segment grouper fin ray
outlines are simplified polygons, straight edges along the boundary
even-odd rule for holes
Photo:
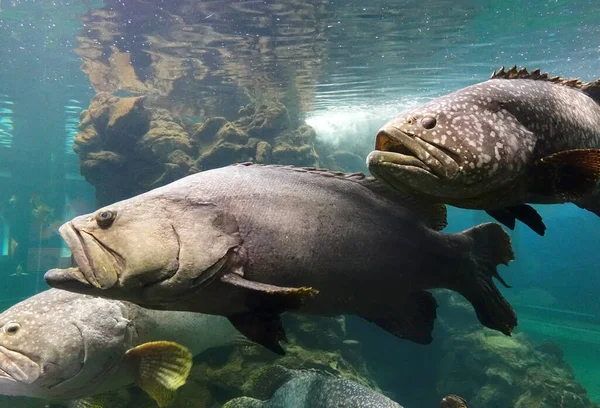
[[[594,193],[588,196],[583,199],[573,202],[581,208],[585,209],[599,216],[600,216],[600,188],[597,188]]]
[[[264,404],[263,402],[254,398],[243,396],[245,397],[239,397],[229,401],[222,406],[222,408],[261,408]]]
[[[534,172],[535,176],[530,189],[533,194],[541,196],[556,197],[565,202],[570,201],[575,201],[583,199],[595,190],[600,180],[600,149],[591,148],[587,149],[576,149],[559,152],[543,158],[536,162]]]
[[[165,407],[171,403],[175,396],[175,392],[180,386],[184,385],[191,370],[192,364],[192,354],[187,348],[177,343],[168,341],[156,341],[142,344],[127,351],[124,359],[137,385],[156,401],[159,407]]]
[[[511,230],[515,230],[516,221],[516,217],[509,210],[505,208],[506,209],[490,210],[486,210],[486,213],[499,222],[504,225]]]
[[[497,330],[509,336],[517,324],[517,317],[512,307],[502,295],[494,283],[494,277],[506,287],[510,287],[500,276],[497,270],[499,264],[506,265],[515,258],[511,243],[510,237],[498,223],[484,223],[459,233],[469,241],[471,248],[468,263],[460,272],[463,276],[455,282],[452,288],[466,298],[473,306],[480,322],[486,327]]]
[[[418,198],[410,194],[404,194],[387,187],[374,177],[370,177],[361,172],[349,173],[345,173],[321,168],[311,167],[297,167],[289,165],[268,165],[256,164],[249,162],[236,164],[236,165],[245,166],[253,166],[276,167],[287,169],[291,171],[314,174],[326,177],[333,177],[360,184],[377,194],[397,204],[410,210],[422,218],[424,223],[430,228],[439,231],[443,230],[447,225],[447,210],[445,204],[433,203]]]
[[[540,214],[532,207],[526,204],[520,204],[522,205],[513,206],[497,210],[487,210],[486,212],[492,217],[510,229],[514,230],[517,219],[526,225],[540,236],[544,236],[545,234],[546,227]]]
[[[418,344],[429,344],[433,341],[432,333],[437,313],[437,302],[431,293],[424,291],[419,291],[410,293],[404,297],[400,303],[390,310],[389,306],[383,307],[367,312],[357,312],[358,315],[400,338],[412,341]]]
[[[306,287],[294,288],[277,286],[248,280],[236,273],[229,273],[221,276],[221,282],[230,285],[247,292],[245,298],[248,312],[227,316],[233,326],[250,340],[263,346],[276,353],[281,355],[285,353],[279,342],[287,340],[279,315],[288,310],[298,309],[307,301],[318,294],[317,290]]]
[[[569,79],[558,76],[551,76],[547,73],[541,73],[539,68],[529,72],[525,67],[519,69],[515,66],[513,66],[506,71],[503,65],[500,69],[492,73],[490,79],[524,79],[548,81],[559,85],[571,87],[579,90],[588,96],[596,102],[600,104],[600,79],[590,82],[584,82],[580,79],[574,78]]]

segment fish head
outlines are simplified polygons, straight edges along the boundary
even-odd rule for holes
[[[533,150],[535,139],[526,126],[522,125],[513,113],[514,105],[499,97],[494,98],[493,88],[486,90],[480,86],[465,89],[433,100],[423,105],[411,108],[385,124],[377,133],[375,149],[367,158],[367,164],[371,173],[392,188],[440,202],[451,204],[464,198],[473,198],[508,185],[525,170]]]
[[[104,207],[93,213],[77,217],[61,226],[59,232],[70,248],[77,268],[57,269],[46,272],[45,279],[50,286],[81,293],[128,301],[149,306],[173,301],[201,286],[212,278],[226,262],[232,249],[237,245],[237,223],[225,216],[213,204],[192,202],[185,195],[163,194],[151,192]]]
[[[102,379],[102,372],[110,367],[102,356],[112,355],[116,365],[121,359],[125,351],[115,354],[115,348],[125,348],[124,334],[127,325],[120,322],[115,313],[109,316],[99,302],[90,297],[55,289],[51,289],[18,303],[0,314],[0,394],[63,399],[79,398],[86,385],[86,379]],[[81,302],[82,296],[89,299],[96,304]]]

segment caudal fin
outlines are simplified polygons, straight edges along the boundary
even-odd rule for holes
[[[511,243],[510,237],[498,223],[484,223],[459,233],[468,240],[471,248],[470,255],[470,271],[472,275],[467,277],[456,285],[456,290],[471,302],[479,320],[484,326],[497,330],[509,336],[517,324],[517,317],[513,308],[502,295],[492,279],[495,278],[506,287],[510,287],[498,274],[497,268],[498,264],[507,264],[515,258]]]

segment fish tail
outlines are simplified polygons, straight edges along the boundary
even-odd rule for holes
[[[502,264],[506,265],[515,258],[510,237],[498,223],[483,223],[458,234],[469,241],[470,247],[470,266],[472,276],[460,283],[457,291],[470,301],[474,308],[480,322],[485,326],[499,331],[509,336],[517,324],[517,317],[514,310],[498,289],[493,280],[495,278],[506,287],[511,287],[502,279],[497,270],[497,265]]]

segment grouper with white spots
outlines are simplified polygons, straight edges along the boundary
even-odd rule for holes
[[[279,315],[287,310],[328,316],[348,314],[361,316],[399,337],[426,344],[430,342],[437,305],[428,288],[448,288],[459,292],[471,302],[481,323],[509,335],[516,325],[516,315],[493,282],[493,276],[502,281],[496,267],[513,259],[510,238],[498,223],[483,224],[457,234],[444,234],[439,231],[446,226],[446,206],[422,204],[390,190],[372,178],[359,174],[345,174],[316,169],[240,164],[202,172],[76,218],[60,227],[60,233],[70,247],[77,267],[49,270],[44,277],[51,286],[73,291],[127,300],[152,308],[192,311],[226,316],[238,330],[250,339],[280,354],[285,353],[279,342],[286,338]]]
[[[222,408],[359,408],[403,408],[402,406],[372,389],[347,379],[338,377],[326,372],[315,370],[291,370],[275,364],[254,375],[254,381],[262,392],[270,394],[268,399],[264,400],[247,397],[240,397],[226,403]]]
[[[540,215],[526,203],[547,204],[571,202],[600,216],[600,81],[585,83],[577,79],[550,77],[545,73],[513,67],[506,72],[503,68],[495,72],[490,80],[473,85],[407,110],[384,125],[377,134],[375,150],[368,155],[367,162],[370,173],[393,189],[414,195],[431,202],[448,204],[462,208],[486,210],[490,215],[512,229],[518,219],[540,235],[544,235],[546,228]]]
[[[209,348],[230,344],[239,338],[237,332],[225,318],[195,313],[148,310],[131,303],[89,296],[56,289],[50,289],[29,298],[9,308],[0,315],[0,394],[33,397],[59,401],[80,400],[68,405],[102,407],[102,394],[135,382],[163,407],[173,398],[175,389],[184,384],[191,366],[191,357]]]

